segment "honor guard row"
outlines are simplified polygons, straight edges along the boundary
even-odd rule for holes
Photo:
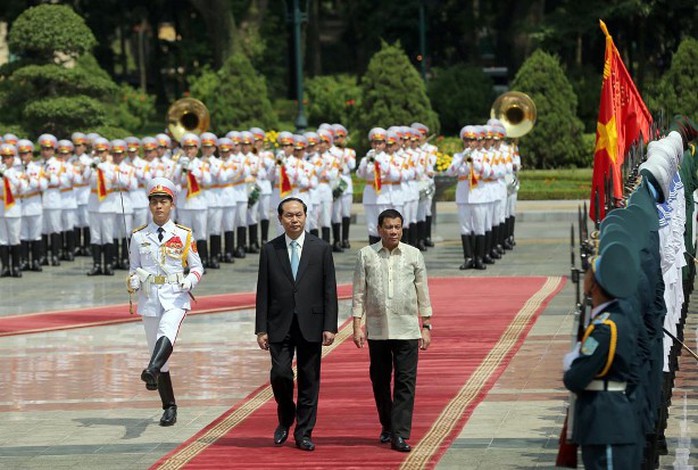
[[[330,231],[334,234],[334,252],[349,247],[349,230],[353,189],[350,175],[356,164],[355,151],[346,147],[347,129],[340,124],[322,124],[317,131],[295,136],[283,131],[278,135],[278,152],[265,149],[265,133],[260,127],[241,132],[233,131],[220,138],[208,131],[199,135],[187,133],[176,143],[166,133],[140,139],[132,137],[110,141],[95,134],[74,133],[71,140],[59,140],[47,133],[39,137],[40,159],[33,159],[34,143],[8,134],[3,137],[3,208],[1,213],[0,248],[2,275],[20,277],[23,269],[42,271],[42,265],[60,265],[61,260],[73,261],[75,254],[93,256],[93,267],[87,275],[114,275],[114,269],[128,269],[129,263],[127,238],[133,229],[147,223],[148,204],[145,189],[152,177],[165,177],[175,184],[176,221],[192,228],[205,268],[218,269],[221,261],[231,263],[249,253],[256,253],[268,239],[270,220],[276,220],[271,211],[283,197],[299,193],[308,204],[310,230],[330,243]]]
[[[576,467],[576,445],[581,446],[584,468],[652,469],[657,467],[659,455],[668,453],[664,436],[674,378],[682,345],[683,327],[694,278],[695,238],[685,233],[693,233],[694,192],[698,187],[697,165],[694,146],[690,144],[698,134],[696,126],[688,121],[676,121],[667,137],[650,143],[647,148],[647,160],[638,167],[625,185],[629,195],[620,208],[610,210],[591,237],[583,236],[582,245],[591,257],[588,263],[582,257],[582,265],[586,270],[583,286],[585,297],[591,301],[590,315],[585,314],[585,302],[580,304],[579,327],[574,337],[572,350],[563,360],[564,384],[572,392],[566,431],[561,438],[558,466]]]
[[[404,215],[403,230],[403,241],[424,251],[431,245],[432,203],[435,186],[434,179],[437,148],[426,141],[429,129],[422,123],[414,123],[410,126],[394,126],[387,129],[377,127],[370,130],[368,137],[372,147],[361,161],[357,170],[357,177],[367,180],[363,192],[363,203],[368,232],[369,243],[373,244],[380,240],[377,225],[378,215],[387,209],[394,209]]]
[[[521,161],[516,143],[505,141],[506,129],[497,119],[490,119],[485,126],[464,126],[459,133],[464,146],[463,152],[455,154],[447,174],[458,178],[456,197],[464,261],[460,269],[473,269],[485,270],[487,264],[492,264],[504,254],[506,250],[512,250],[515,244],[514,235],[515,211],[519,183],[516,176],[521,167]]]

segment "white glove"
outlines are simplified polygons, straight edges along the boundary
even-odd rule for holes
[[[192,281],[188,278],[190,277],[186,277],[180,284],[180,286],[183,292],[189,292],[192,288]]]
[[[101,158],[99,157],[94,157],[92,160],[91,166],[94,168],[96,168],[101,162]]]
[[[131,293],[132,293],[140,289],[141,285],[141,282],[139,278],[136,274],[131,274],[128,279],[127,284],[127,290]]]
[[[190,163],[190,159],[188,157],[184,156],[179,159],[179,163],[183,169],[188,169],[189,163]]]
[[[576,358],[580,356],[580,351],[581,343],[578,341],[573,349],[563,357],[563,371],[565,372],[570,369],[572,363]]]

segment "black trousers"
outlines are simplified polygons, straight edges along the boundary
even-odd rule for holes
[[[298,324],[295,315],[289,332],[283,341],[278,343],[269,343],[272,363],[270,375],[270,380],[275,399],[277,403],[277,413],[279,424],[290,428],[295,418],[296,424],[294,432],[294,437],[297,441],[304,437],[310,437],[316,421],[318,400],[322,346],[321,342],[307,342],[303,337]],[[294,382],[292,366],[294,351],[297,355],[298,395],[297,406],[294,402]]]
[[[416,382],[418,355],[418,340],[369,340],[370,366],[370,376],[372,383],[374,396],[379,417],[383,430],[390,431],[395,435],[406,439],[410,437]],[[391,378],[394,370],[394,387],[391,394]]]

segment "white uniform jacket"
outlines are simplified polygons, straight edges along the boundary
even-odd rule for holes
[[[191,309],[189,293],[181,289],[181,282],[186,278],[191,281],[192,289],[197,285],[203,273],[203,267],[193,239],[191,229],[174,223],[170,220],[163,225],[164,235],[162,242],[158,240],[158,226],[153,222],[133,230],[130,247],[130,275],[137,275],[141,282],[138,300],[138,314],[145,316],[158,316],[161,311],[160,306],[165,311],[177,308],[187,310]],[[184,270],[188,265],[190,273],[185,277]]]

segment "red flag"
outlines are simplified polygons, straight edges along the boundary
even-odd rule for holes
[[[609,196],[620,200],[623,196],[621,168],[626,153],[641,133],[645,142],[649,141],[652,118],[624,64],[620,55],[603,21],[600,21],[600,26],[606,37],[605,59],[594,156],[592,187],[589,215],[593,219],[598,211],[599,221],[605,217],[604,201]],[[605,185],[609,177],[613,180],[612,194],[606,196]],[[595,209],[595,200],[599,201],[599,208]],[[594,195],[598,193],[598,200]]]
[[[197,195],[200,193],[201,189],[197,180],[195,176],[191,172],[187,172],[187,199]]]
[[[279,190],[281,197],[286,197],[292,190],[292,185],[289,177],[284,165],[280,166]]]
[[[377,193],[381,192],[382,184],[380,172],[380,166],[379,162],[374,160],[374,180],[373,185],[376,192]]]
[[[7,177],[3,177],[3,188],[4,208],[5,212],[10,209],[14,206],[15,202],[15,198],[12,192],[10,181]]]
[[[101,168],[97,168],[97,193],[99,201],[103,201],[106,197],[108,193],[106,186],[106,183],[104,173]]]

